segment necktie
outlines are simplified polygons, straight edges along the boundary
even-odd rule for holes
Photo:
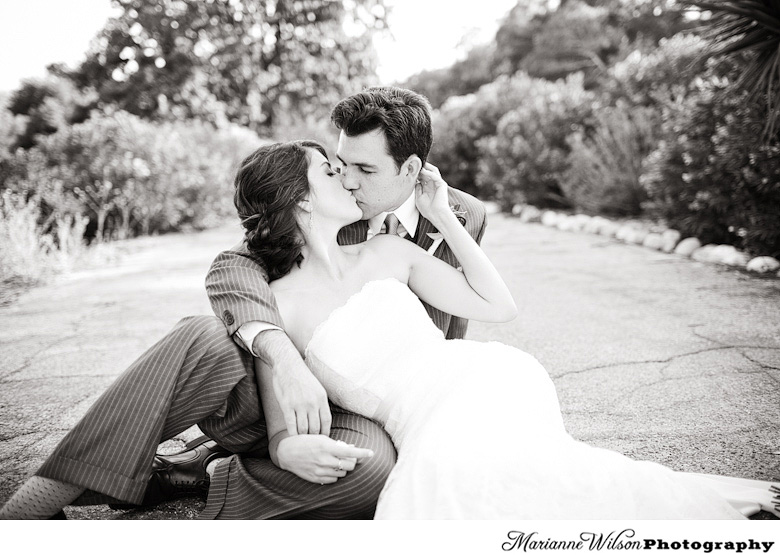
[[[385,219],[385,229],[387,234],[398,235],[399,219],[393,213],[389,213]]]

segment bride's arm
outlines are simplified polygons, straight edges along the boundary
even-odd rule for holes
[[[386,252],[385,260],[399,261],[403,266],[396,272],[407,278],[410,289],[425,302],[444,312],[467,319],[489,322],[505,322],[513,319],[517,314],[517,308],[510,292],[497,270],[483,251],[461,224],[449,208],[447,186],[434,166],[427,164],[420,173],[421,185],[417,185],[417,206],[421,214],[430,221],[439,231],[462,267],[462,273],[446,263],[430,255],[410,242],[393,237],[379,236],[381,249],[394,252]]]

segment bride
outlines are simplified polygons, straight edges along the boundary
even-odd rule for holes
[[[409,242],[392,235],[378,235],[359,245],[339,246],[336,235],[343,226],[361,218],[361,210],[318,144],[306,142],[263,146],[256,155],[275,151],[308,158],[308,178],[286,183],[260,179],[243,181],[236,193],[236,203],[245,226],[249,249],[276,279],[270,283],[288,334],[335,404],[379,422],[386,429],[398,451],[398,460],[380,496],[375,518],[447,518],[620,519],[733,519],[761,508],[779,516],[777,487],[767,482],[675,472],[656,463],[633,461],[617,453],[578,442],[566,434],[554,386],[545,370],[531,355],[497,342],[447,341],[429,318],[420,300],[455,316],[489,322],[507,322],[519,313],[511,294],[492,264],[451,212],[447,200],[447,186],[434,166],[413,159],[409,171],[420,171],[415,200],[420,213],[435,225],[463,267],[460,272]],[[287,438],[277,404],[264,403],[272,454]],[[268,210],[277,211],[274,220],[292,222],[296,231],[274,229],[268,224]],[[268,393],[273,384],[261,381],[260,387]],[[280,208],[290,211],[286,218],[277,217]]]

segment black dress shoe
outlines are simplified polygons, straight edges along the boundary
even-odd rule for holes
[[[147,486],[143,500],[140,505],[125,503],[113,503],[108,506],[114,509],[125,509],[154,506],[167,501],[188,497],[200,497],[206,499],[210,480],[206,468],[213,459],[229,456],[230,452],[221,447],[214,441],[202,436],[202,443],[190,442],[187,446],[194,445],[191,449],[172,455],[155,455],[152,467],[152,473]]]

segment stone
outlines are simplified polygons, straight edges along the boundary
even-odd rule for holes
[[[661,250],[664,244],[663,238],[661,234],[657,233],[649,233],[644,240],[642,244],[644,247],[656,250]]]
[[[712,244],[707,244],[693,251],[690,255],[692,259],[700,262],[711,263],[715,261],[713,257],[713,253],[715,249],[718,245]]]
[[[768,273],[780,269],[780,261],[779,261],[773,257],[767,256],[760,256],[752,259],[748,262],[746,267],[748,271],[759,273]],[[780,274],[778,274],[779,278]]]
[[[576,227],[574,217],[561,214],[558,219],[556,227],[560,230],[565,231],[575,231]]]
[[[559,215],[555,212],[551,210],[546,210],[542,215],[541,219],[541,223],[546,226],[552,227],[556,227],[559,217]]]
[[[594,216],[584,225],[583,230],[588,233],[597,234],[602,226],[609,221],[604,218],[599,216]]]
[[[631,244],[642,245],[645,239],[649,233],[648,231],[640,228],[635,228],[630,231],[625,239],[627,243]]]
[[[501,211],[501,207],[498,202],[492,201],[484,201],[483,204],[486,210],[486,213],[489,215],[499,214]]]
[[[680,241],[673,251],[676,254],[689,257],[698,249],[702,247],[701,243],[699,239],[694,237],[690,237]]]
[[[522,213],[524,206],[521,204],[514,204],[511,210],[511,214],[514,216],[518,216]]]
[[[628,237],[633,231],[633,227],[629,225],[622,225],[617,231],[615,235],[616,239],[621,241],[626,242]]]
[[[667,229],[662,233],[662,237],[663,243],[661,249],[664,252],[669,253],[673,252],[675,248],[680,241],[681,237],[681,233],[679,231],[671,229]]]
[[[598,228],[598,234],[603,236],[610,237],[615,237],[621,227],[617,223],[610,221],[604,221]]]
[[[717,245],[711,252],[710,257],[713,262],[734,267],[745,267],[748,262],[748,256],[731,245]]]
[[[583,231],[585,227],[592,219],[592,217],[585,214],[577,214],[571,218],[574,230],[579,231]]]
[[[524,223],[540,222],[542,217],[542,213],[539,209],[534,206],[530,205],[526,205],[520,214],[520,221]]]

